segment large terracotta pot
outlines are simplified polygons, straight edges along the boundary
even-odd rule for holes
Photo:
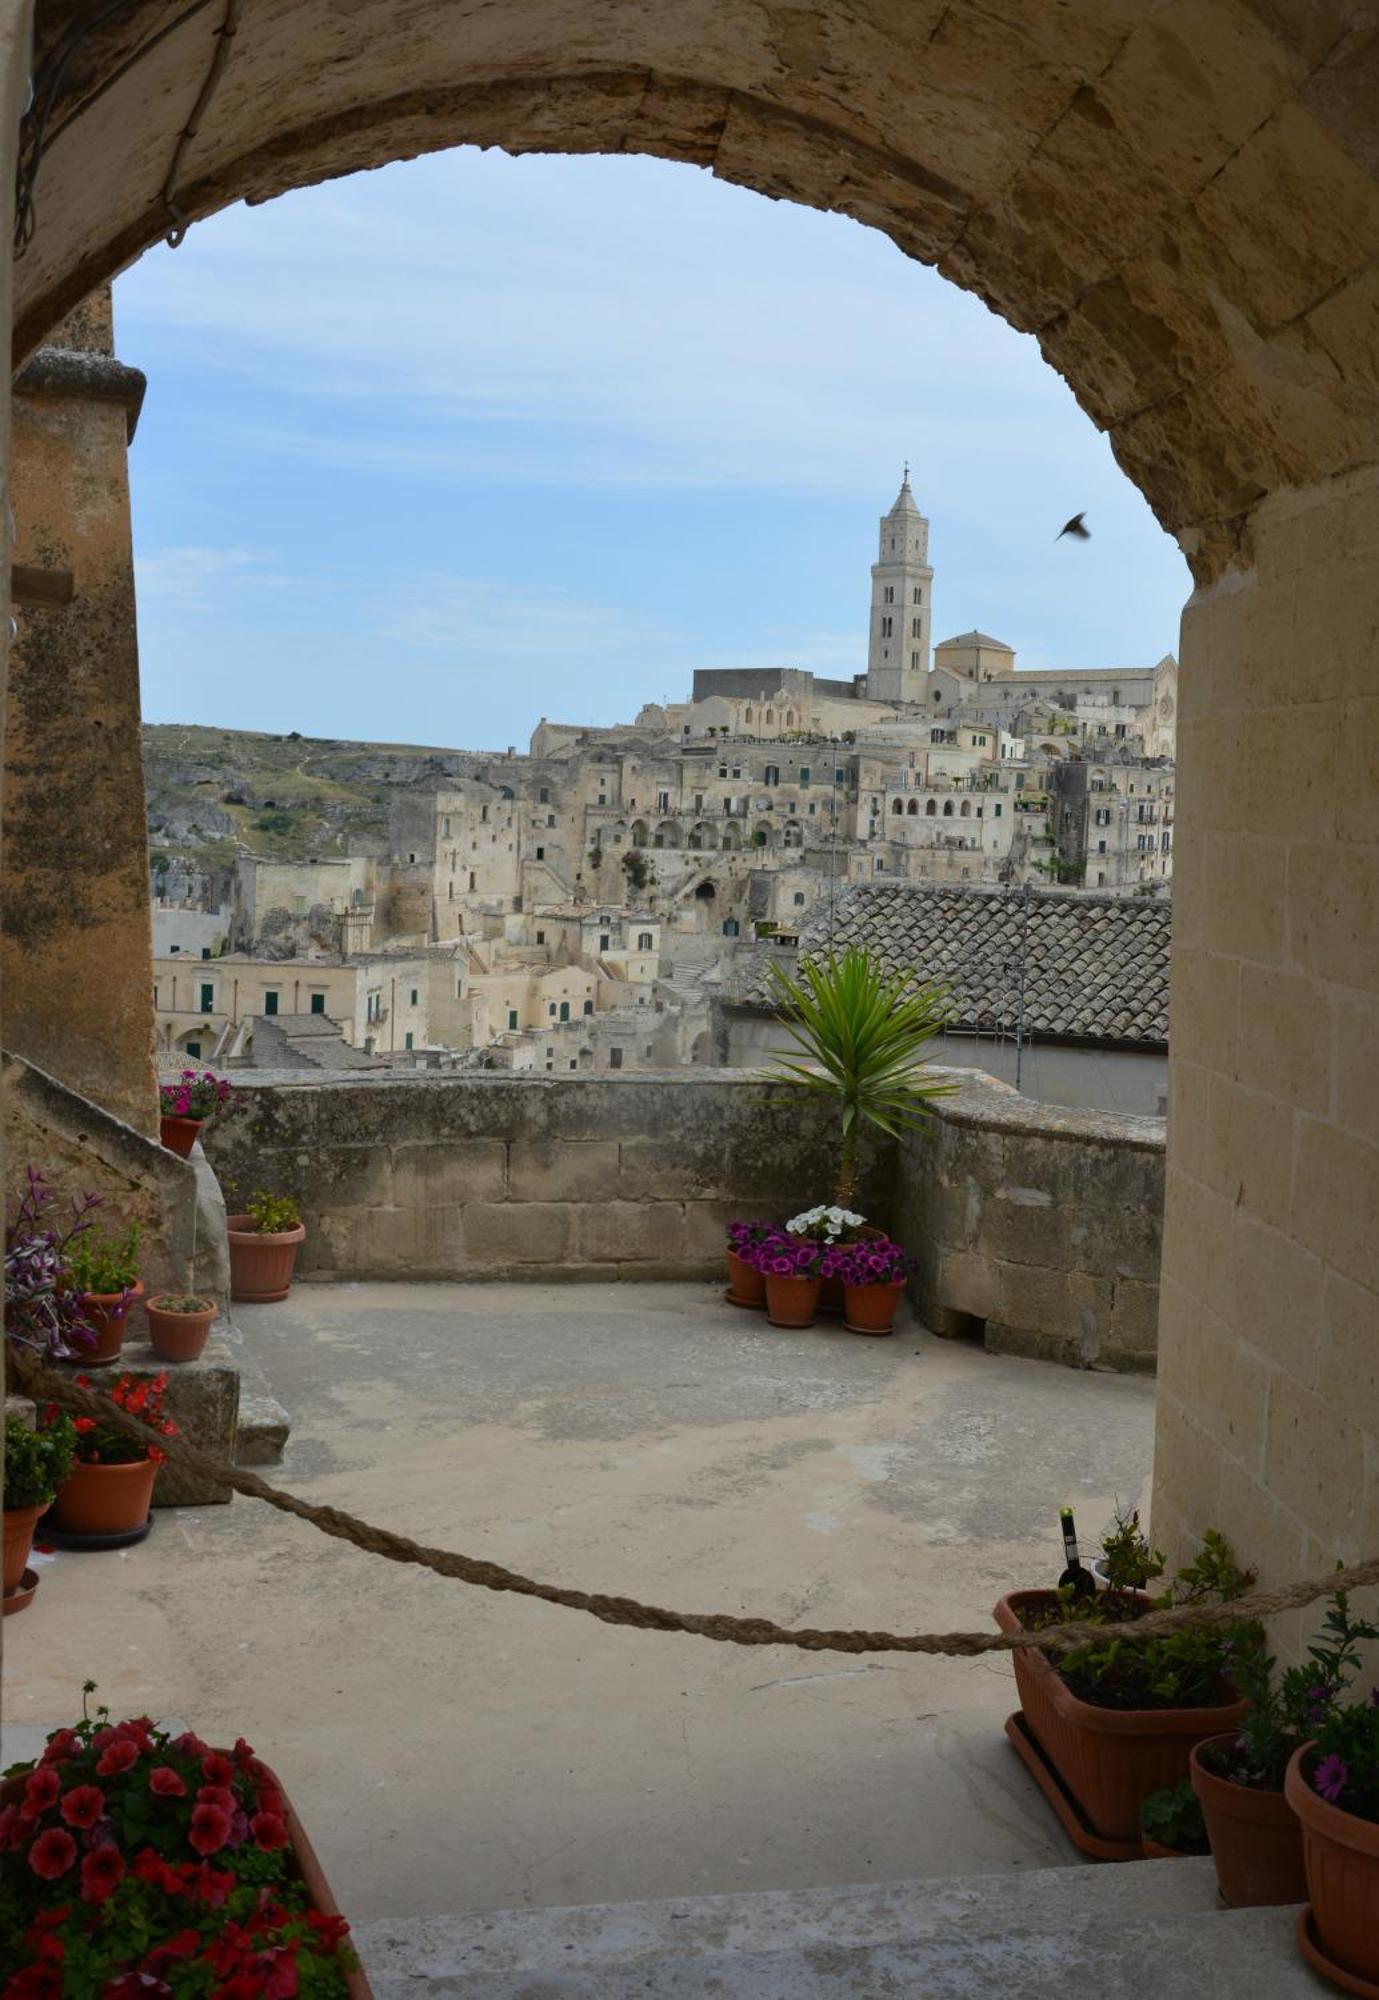
[[[163,1114],[160,1118],[160,1139],[163,1146],[183,1157],[189,1157],[202,1129],[203,1120]]]
[[[145,1308],[151,1344],[156,1355],[162,1360],[177,1363],[196,1361],[204,1350],[211,1326],[217,1315],[217,1308],[213,1303],[201,1312],[174,1312],[163,1310],[160,1298],[149,1298]]]
[[[228,1217],[227,1222],[231,1275],[231,1297],[238,1300],[263,1303],[280,1301],[289,1295],[298,1250],[305,1237],[305,1225],[299,1224],[289,1231],[262,1233],[253,1228],[252,1216],[244,1214]]]
[[[1128,1710],[1100,1707],[1079,1698],[1040,1650],[1025,1647],[1011,1655],[1026,1723],[1098,1837],[1140,1845],[1139,1807],[1149,1793],[1182,1783],[1187,1777],[1189,1757],[1193,1744],[1238,1724],[1248,1704],[1237,1698],[1202,1708]],[[1056,1590],[1035,1589],[1010,1592],[998,1601],[993,1614],[1000,1629],[1010,1634],[1025,1630],[1025,1616],[1058,1603]]]
[[[762,1273],[754,1266],[729,1250],[726,1254],[729,1277],[729,1295],[736,1304],[763,1308],[766,1301],[765,1281]]]
[[[1308,1776],[1315,1758],[1315,1744],[1304,1744],[1292,1757],[1285,1778],[1284,1794],[1301,1824],[1306,1885],[1317,1942],[1336,1967],[1372,1984],[1379,1984],[1379,1824],[1358,1818],[1325,1800],[1314,1790]]]
[[[95,1349],[85,1349],[71,1358],[85,1365],[107,1362],[117,1358],[122,1350],[130,1308],[142,1297],[144,1288],[141,1281],[136,1281],[126,1292],[109,1294],[81,1293],[79,1297],[82,1315],[98,1337]]]
[[[791,1328],[805,1328],[813,1325],[822,1283],[818,1277],[782,1276],[767,1272],[765,1278],[768,1320],[774,1325]]]
[[[1189,1778],[1201,1806],[1215,1862],[1221,1899],[1229,1908],[1298,1903],[1307,1897],[1301,1826],[1282,1790],[1252,1788],[1223,1777],[1203,1761],[1203,1751],[1229,1752],[1235,1740],[1232,1735],[1223,1735],[1192,1746]]]
[[[76,1464],[58,1488],[55,1505],[58,1526],[73,1534],[109,1535],[130,1532],[141,1527],[148,1520],[157,1465],[151,1458],[124,1464]]]
[[[859,1334],[886,1335],[891,1333],[898,1304],[906,1283],[902,1279],[891,1283],[844,1287],[844,1321],[849,1330]]]
[[[17,1589],[22,1580],[32,1546],[36,1523],[46,1509],[45,1505],[3,1510],[3,1591],[7,1594]]]
[[[290,1844],[297,1871],[316,1910],[326,1917],[338,1917],[342,1914],[290,1797],[272,1767],[257,1759],[262,1778],[280,1794]],[[353,1972],[342,1971],[347,2000],[374,2000],[373,1990],[366,1973],[361,1967]],[[22,1798],[29,1767],[24,1767],[13,1776],[0,1782],[0,1808],[18,1804]],[[230,1752],[221,1749],[216,1754],[230,1757]]]

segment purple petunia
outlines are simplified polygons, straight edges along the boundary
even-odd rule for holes
[[[1313,1787],[1319,1795],[1333,1803],[1340,1799],[1350,1779],[1350,1768],[1339,1755],[1332,1754],[1320,1759],[1313,1772]]]

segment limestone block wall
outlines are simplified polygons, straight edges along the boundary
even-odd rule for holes
[[[303,1275],[334,1278],[711,1277],[721,1273],[725,1223],[736,1214],[781,1217],[829,1196],[836,1124],[828,1105],[790,1085],[704,1070],[651,1076],[244,1076],[234,1115],[213,1127],[206,1146],[232,1204],[261,1186],[299,1198],[309,1230],[300,1265]],[[861,1206],[920,1256],[919,1304],[938,1332],[969,1332],[985,1321],[988,1344],[1085,1365],[1152,1367],[1164,1123],[1040,1107],[979,1072],[960,1071],[928,1134],[867,1148]]]
[[[1156,1533],[1178,1551],[1212,1522],[1234,1537],[1271,1583],[1379,1551],[1379,707],[1379,476],[1373,470],[1264,504],[1251,520],[1247,552],[1253,561],[1196,595],[1183,620],[1170,1120],[1154,1510]],[[1297,1646],[1298,1619],[1283,1640]]]
[[[938,1115],[904,1141],[897,1232],[921,1259],[915,1300],[928,1326],[943,1334],[980,1333],[989,1350],[1129,1371],[1149,1371],[1155,1364],[1166,1123],[1157,1118],[1068,1110],[1032,1102],[993,1078],[968,1070],[956,1095],[938,1102]]]

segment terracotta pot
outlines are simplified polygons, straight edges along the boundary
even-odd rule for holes
[[[1324,1953],[1339,1968],[1373,1984],[1379,1984],[1379,1824],[1358,1818],[1320,1797],[1307,1778],[1315,1757],[1315,1744],[1307,1743],[1292,1756],[1285,1778],[1284,1795],[1301,1824],[1306,1883],[1314,1930]]]
[[[820,1293],[816,1310],[820,1314],[842,1317],[845,1309],[843,1281],[834,1275],[821,1280]]]
[[[900,1297],[906,1285],[902,1279],[891,1283],[844,1287],[844,1321],[849,1330],[860,1334],[883,1335],[891,1333]]]
[[[1235,1741],[1232,1735],[1223,1735],[1192,1746],[1189,1776],[1200,1803],[1216,1865],[1221,1900],[1229,1907],[1302,1903],[1307,1895],[1300,1822],[1282,1790],[1253,1788],[1221,1776],[1202,1761],[1203,1750],[1227,1751]]]
[[[46,1503],[37,1506],[3,1510],[3,1591],[7,1594],[17,1589],[22,1580],[32,1545],[36,1522],[46,1510]]]
[[[1238,1698],[1201,1708],[1128,1710],[1100,1707],[1078,1698],[1043,1653],[1029,1647],[1012,1655],[1025,1721],[1098,1837],[1140,1844],[1139,1806],[1151,1792],[1182,1783],[1187,1777],[1192,1745],[1238,1724],[1248,1705]],[[1011,1592],[998,1601],[993,1614],[1000,1629],[1011,1634],[1025,1629],[1024,1616],[1057,1603],[1056,1590],[1036,1589]]]
[[[73,1534],[119,1534],[140,1528],[148,1518],[157,1466],[151,1458],[124,1464],[76,1464],[57,1490],[55,1506],[58,1526]]]
[[[813,1325],[821,1289],[821,1280],[817,1277],[783,1276],[766,1272],[765,1281],[768,1318],[773,1325],[792,1328],[805,1328]]]
[[[738,1304],[764,1307],[766,1298],[764,1275],[755,1267],[729,1250],[727,1257],[730,1296]]]
[[[176,1363],[194,1361],[200,1358],[206,1344],[210,1328],[218,1314],[214,1303],[201,1312],[173,1312],[163,1309],[160,1297],[147,1300],[145,1308],[151,1344],[155,1353],[160,1359]]]
[[[274,1770],[261,1760],[256,1760],[264,1781],[278,1791],[283,1800],[283,1812],[296,1869],[313,1905],[323,1916],[337,1917],[342,1914],[330,1888],[324,1872],[289,1796]],[[352,1972],[342,1970],[346,2000],[374,2000],[373,1989],[362,1967]],[[13,1776],[0,1782],[0,1808],[18,1804],[23,1796],[29,1767],[24,1767]],[[215,1754],[229,1757],[232,1753],[220,1749]]]
[[[305,1238],[305,1225],[299,1224],[289,1231],[264,1233],[255,1230],[249,1214],[228,1217],[227,1226],[231,1272],[231,1297],[238,1300],[263,1303],[280,1301],[289,1295],[298,1249]]]
[[[127,1292],[108,1294],[80,1293],[79,1298],[83,1316],[98,1336],[95,1349],[85,1349],[71,1358],[84,1365],[106,1362],[117,1358],[122,1349],[129,1310],[144,1295],[142,1282],[136,1280]]]
[[[160,1139],[163,1146],[184,1158],[190,1155],[202,1128],[203,1120],[163,1114],[160,1118]]]

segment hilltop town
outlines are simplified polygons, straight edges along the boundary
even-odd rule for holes
[[[760,960],[833,923],[859,888],[948,891],[978,922],[991,897],[1052,888],[1090,899],[1167,899],[1172,875],[1176,661],[1107,669],[1021,670],[1013,646],[974,629],[931,645],[930,533],[906,478],[878,528],[865,671],[846,681],[780,668],[700,671],[685,702],[645,705],[631,722],[611,727],[541,718],[524,753],[356,744],[168,726],[146,731],[159,1058],[277,1067],[479,1067],[542,1071],[639,1069],[749,1059],[751,1036],[735,1045],[724,1010],[759,986]]]

